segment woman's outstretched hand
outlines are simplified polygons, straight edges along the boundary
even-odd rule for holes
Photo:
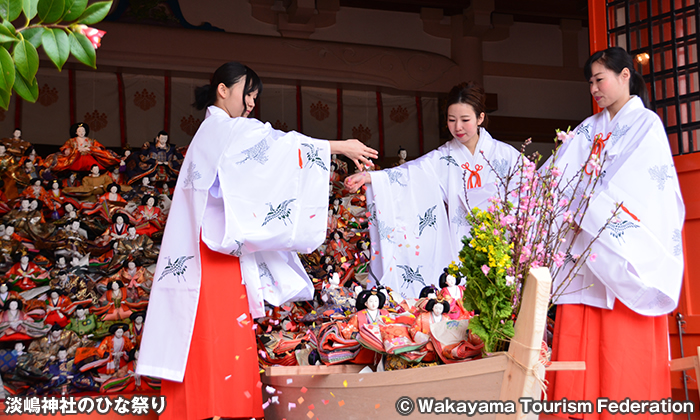
[[[344,182],[345,185],[349,191],[355,191],[359,190],[362,185],[369,183],[371,183],[371,177],[367,171],[362,171],[347,177]]]
[[[356,139],[349,139],[344,141],[330,141],[332,155],[333,154],[342,154],[353,160],[353,161],[359,170],[364,170],[364,165],[371,166],[373,163],[368,159],[376,159],[378,156],[378,152]]]

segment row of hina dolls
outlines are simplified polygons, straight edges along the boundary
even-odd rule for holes
[[[469,320],[474,314],[465,310],[462,301],[463,286],[459,285],[460,279],[447,274],[446,270],[439,280],[440,290],[431,285],[423,288],[418,299],[402,299],[391,290],[381,287],[368,290],[357,284],[353,288],[341,287],[339,273],[333,273],[313,302],[296,303],[270,310],[267,317],[257,320],[259,354],[261,365],[301,365],[351,363],[377,366],[381,360],[385,370],[394,370],[443,363],[448,364],[472,359],[482,355],[483,342],[469,331]]]
[[[121,156],[88,137],[90,127],[81,123],[71,126],[71,137],[57,153],[40,158],[31,144],[22,139],[19,129],[0,143],[0,286],[0,370],[6,392],[17,395],[54,393],[146,391],[159,388],[159,381],[135,375],[139,344],[153,278],[152,267],[156,260],[174,186],[183,158],[182,152],[168,142],[168,135],[164,132],[132,153],[128,149]]]

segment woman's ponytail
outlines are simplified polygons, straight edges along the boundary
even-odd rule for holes
[[[201,110],[206,108],[211,105],[213,105],[216,99],[216,89],[212,84],[206,84],[208,85],[200,86],[195,88],[195,101],[193,105],[196,109]]]

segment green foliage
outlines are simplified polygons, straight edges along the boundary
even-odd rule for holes
[[[501,346],[501,342],[509,340],[514,335],[513,324],[513,300],[516,287],[515,282],[507,275],[507,271],[511,266],[511,247],[501,226],[496,222],[491,214],[476,208],[466,218],[471,225],[470,238],[463,238],[464,247],[459,254],[460,265],[451,264],[449,268],[450,274],[467,278],[463,295],[463,303],[466,310],[478,312],[470,321],[469,329],[484,342],[484,353],[496,352]]]
[[[36,77],[39,64],[38,48],[43,47],[46,54],[60,72],[71,54],[80,62],[92,68],[96,67],[96,56],[95,49],[103,32],[99,32],[86,27],[104,20],[112,5],[112,1],[99,1],[88,5],[88,0],[0,0],[0,107],[7,109],[13,90],[25,100],[35,102],[38,97],[38,84]],[[15,26],[15,22],[23,13],[26,20],[24,26]]]

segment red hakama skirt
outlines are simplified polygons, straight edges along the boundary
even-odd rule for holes
[[[651,317],[638,314],[616,300],[613,311],[581,304],[564,304],[558,306],[553,341],[552,361],[586,361],[586,371],[560,371],[548,373],[548,399],[554,401],[562,400],[591,401],[595,411],[597,398],[607,398],[612,401],[635,400],[657,401],[671,397],[671,385],[669,356],[668,321],[666,315]],[[557,414],[561,417],[583,419],[609,419],[613,415],[606,410],[599,414]],[[671,415],[651,415],[647,413],[633,416],[636,420],[651,418],[655,420],[671,419]]]
[[[166,398],[167,407],[160,416],[160,420],[199,420],[216,416],[249,418],[263,416],[261,387],[256,344],[252,320],[249,312],[247,294],[241,278],[239,258],[215,252],[200,241],[201,269],[201,288],[193,334],[183,383],[163,380],[161,392]],[[244,313],[248,316],[240,325],[237,318]]]

